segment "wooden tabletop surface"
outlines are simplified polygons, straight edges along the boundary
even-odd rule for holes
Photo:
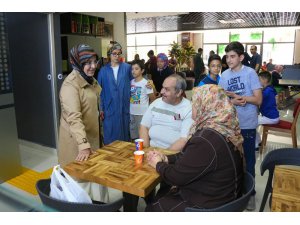
[[[160,181],[160,177],[154,168],[148,165],[144,156],[144,162],[139,165],[135,165],[134,156],[135,147],[134,143],[120,141],[116,141],[108,145],[105,146],[100,149],[86,161],[82,162],[77,162],[75,161],[69,164],[64,167],[65,171],[75,178],[97,183],[125,192],[142,197],[147,196],[156,186]],[[155,149],[163,152],[166,154],[174,154],[173,151],[156,148]],[[150,147],[142,150],[146,152],[155,148]]]

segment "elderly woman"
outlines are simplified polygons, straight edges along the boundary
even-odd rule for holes
[[[110,59],[110,63],[109,63],[102,67],[98,75],[98,82],[102,88],[101,97],[100,112],[100,116],[103,121],[104,143],[106,145],[111,143],[116,140],[130,141],[129,128],[129,124],[130,118],[129,114],[130,104],[130,82],[133,78],[130,65],[119,60],[122,54],[122,46],[117,42],[112,42],[108,47],[107,51],[107,55]]]
[[[162,180],[173,187],[165,193],[160,196],[156,196],[156,201],[150,205],[147,206],[146,211],[184,211],[186,207],[212,208],[217,207],[234,200],[240,197],[242,188],[243,164],[243,152],[242,145],[243,141],[235,109],[222,88],[216,85],[209,84],[194,89],[192,100],[194,122],[190,130],[190,138],[181,152],[174,155],[166,156],[156,151],[149,152],[147,156],[148,163],[155,168],[162,178]]]
[[[174,73],[169,67],[169,62],[168,57],[163,53],[161,53],[157,55],[157,69],[153,71],[152,78],[153,82],[158,93],[161,91],[163,82],[164,82],[165,78]]]

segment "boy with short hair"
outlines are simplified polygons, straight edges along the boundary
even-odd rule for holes
[[[237,112],[242,135],[244,139],[243,145],[247,171],[255,178],[255,143],[256,129],[258,121],[257,114],[257,107],[262,103],[262,96],[261,85],[255,70],[242,64],[244,57],[244,46],[239,42],[232,42],[225,47],[226,59],[229,69],[223,72],[220,79],[219,84],[226,91],[228,96],[231,98],[231,102],[235,105]],[[251,210],[255,210],[255,190],[249,201],[247,209]]]
[[[143,73],[145,69],[145,66],[142,60],[134,60],[132,63],[132,74],[134,78],[134,79],[131,80],[130,99],[130,136],[132,140],[139,138],[139,129],[142,118],[144,114],[147,110],[150,103],[155,100],[155,93],[154,95],[155,90],[147,88],[146,85],[148,81],[144,78],[143,77]]]
[[[198,87],[202,86],[206,84],[214,84],[218,85],[220,78],[219,74],[221,70],[222,66],[222,61],[220,56],[216,54],[214,54],[209,57],[208,62],[209,71],[205,78],[201,80],[198,86]]]
[[[280,118],[279,116],[279,112],[277,109],[276,101],[276,97],[277,93],[274,87],[271,85],[272,77],[271,73],[267,71],[264,71],[259,73],[259,79],[261,84],[263,88],[262,92],[263,98],[262,103],[259,110],[261,114],[262,115],[258,115],[258,125],[265,124],[276,124],[278,123]],[[260,135],[257,131],[256,136],[256,148],[258,148],[258,146],[261,141]]]

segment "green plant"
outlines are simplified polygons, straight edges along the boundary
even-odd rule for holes
[[[193,47],[189,41],[185,46],[184,46],[177,44],[179,43],[173,42],[174,43],[170,44],[171,48],[171,50],[169,50],[169,54],[171,57],[172,53],[175,57],[177,61],[177,66],[176,71],[180,71],[182,67],[183,64],[189,64],[189,62],[192,56],[194,56],[196,53]]]

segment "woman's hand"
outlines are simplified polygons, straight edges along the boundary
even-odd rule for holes
[[[163,154],[157,151],[149,151],[151,152],[147,153],[147,161],[149,165],[155,168],[156,168],[156,164],[159,162],[167,162],[167,157]]]
[[[78,161],[83,161],[87,160],[92,153],[91,149],[89,147],[88,149],[84,149],[80,151],[79,152],[75,160]]]

